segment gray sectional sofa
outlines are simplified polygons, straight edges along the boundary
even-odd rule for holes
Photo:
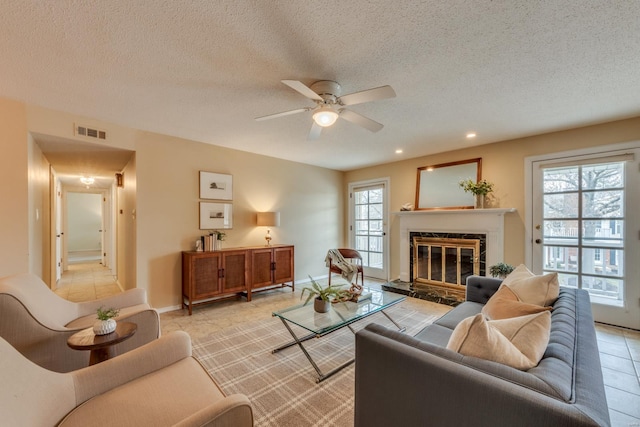
[[[494,362],[461,355],[446,348],[450,335],[461,320],[477,314],[502,282],[497,279],[474,276],[467,279],[466,301],[412,337],[376,324],[370,324],[356,334],[355,427],[395,426],[610,426],[595,331],[588,293],[583,290],[561,288],[559,296],[553,306],[549,344],[539,365],[525,372]]]

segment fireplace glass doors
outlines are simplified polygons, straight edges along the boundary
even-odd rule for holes
[[[463,287],[468,276],[480,274],[480,240],[474,239],[436,238],[424,237],[413,237],[413,244],[413,281],[457,288]]]

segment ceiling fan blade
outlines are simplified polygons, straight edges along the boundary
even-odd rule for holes
[[[299,108],[301,109],[297,109],[278,113],[268,115],[255,118],[256,121],[261,121],[275,118],[290,115],[308,111],[312,108]]]
[[[383,125],[373,120],[354,112],[349,110],[344,109],[340,111],[340,117],[346,120],[363,127],[367,129],[372,132],[377,132],[383,128]]]
[[[314,121],[311,129],[307,139],[310,141],[318,139],[321,133],[322,129],[322,127],[320,126]]]
[[[342,96],[339,99],[339,103],[346,106],[358,104],[372,101],[396,97],[395,91],[390,86],[386,85],[381,87],[376,88],[358,92]]]
[[[281,82],[295,90],[303,95],[308,98],[314,100],[323,101],[323,99],[315,92],[301,82],[292,80],[282,80]]]

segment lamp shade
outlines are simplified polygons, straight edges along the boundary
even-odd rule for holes
[[[313,114],[313,118],[317,125],[322,127],[326,127],[330,126],[334,124],[338,118],[338,113],[330,107],[326,106],[319,109]]]
[[[257,212],[257,226],[273,226],[277,227],[280,226],[280,212]]]

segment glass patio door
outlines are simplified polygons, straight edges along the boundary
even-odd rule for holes
[[[350,203],[350,246],[359,251],[362,256],[365,276],[384,280],[388,280],[388,271],[387,238],[386,234],[387,224],[387,190],[388,185],[386,181],[355,183],[349,185]]]
[[[581,156],[532,162],[532,249],[533,267],[542,273],[557,272],[561,286],[585,289],[589,292],[595,321],[639,329],[640,325],[640,278],[638,265],[639,243],[639,226],[637,208],[640,204],[639,189],[638,155],[627,150],[619,153],[608,153],[597,156]]]

